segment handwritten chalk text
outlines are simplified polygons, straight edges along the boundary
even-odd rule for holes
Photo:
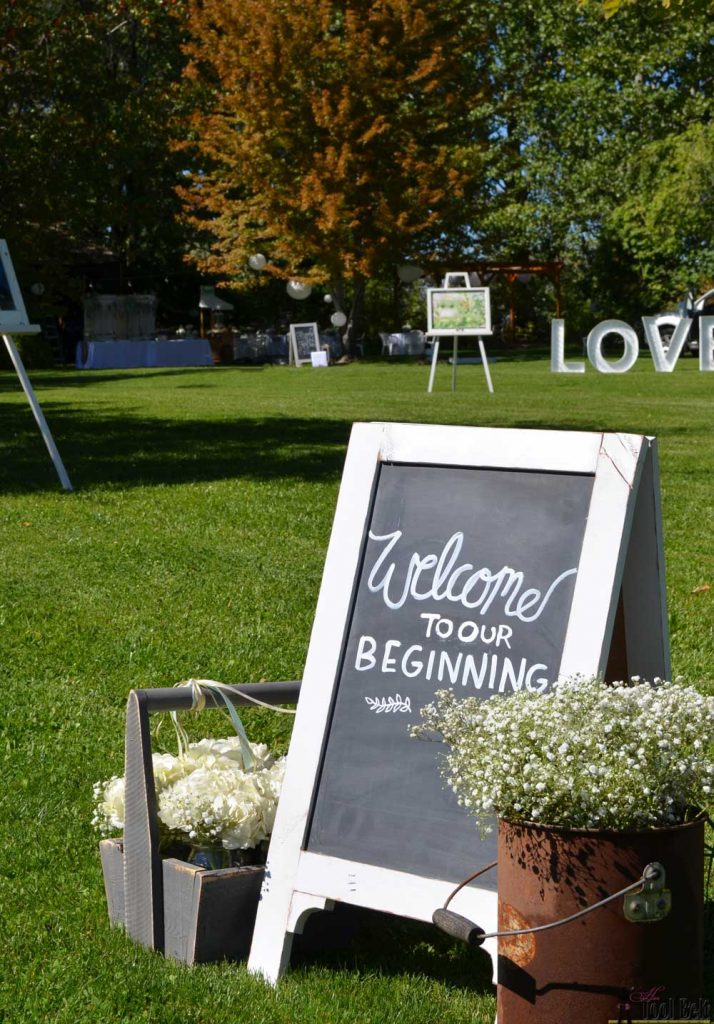
[[[440,553],[430,553],[423,556],[416,552],[410,553],[403,581],[394,578],[398,573],[398,560],[407,561],[400,550],[396,551],[393,559],[388,561],[402,537],[402,530],[396,530],[381,536],[370,531],[369,538],[385,545],[374,564],[368,579],[368,588],[373,593],[381,592],[385,605],[394,611],[402,608],[410,597],[415,601],[449,601],[477,611],[481,615],[485,615],[497,599],[501,601],[503,614],[527,623],[538,619],[557,587],[567,578],[577,573],[577,568],[566,569],[554,580],[545,592],[535,588],[524,589],[524,573],[506,566],[494,571],[487,567],[475,568],[471,562],[458,563],[464,541],[463,532],[455,532],[444,545]]]

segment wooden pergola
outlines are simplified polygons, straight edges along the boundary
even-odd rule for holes
[[[564,265],[561,261],[541,262],[518,262],[476,261],[462,262],[454,261],[447,264],[422,264],[430,275],[440,280],[446,273],[455,272],[478,274],[480,280],[484,286],[488,286],[497,277],[507,282],[509,307],[508,320],[508,333],[512,339],[515,335],[516,316],[514,305],[514,287],[519,282],[524,283],[532,277],[543,277],[551,281],[554,287],[556,307],[555,315],[558,319],[561,315],[561,272]]]

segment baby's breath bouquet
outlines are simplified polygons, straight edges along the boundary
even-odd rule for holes
[[[274,759],[265,745],[249,743],[252,765],[245,766],[245,748],[237,736],[224,739],[206,739],[190,744],[177,756],[169,754],[154,754],[152,758],[160,828],[164,844],[182,842],[194,847],[220,845],[226,851],[257,849],[268,838],[272,830],[285,766],[285,758]],[[123,830],[124,824],[124,778],[116,776],[94,786],[95,808],[94,823],[104,835]]]
[[[412,728],[413,735],[424,738],[436,729],[450,748],[443,760],[442,773],[460,801],[477,820],[483,832],[491,831],[494,816],[510,821],[586,829],[629,831],[683,823],[710,806],[714,784],[714,697],[700,695],[694,688],[659,680],[650,685],[636,677],[629,682],[607,684],[595,678],[563,681],[544,696],[524,691],[505,697],[457,699],[451,691],[437,691],[435,702],[422,709],[423,724]]]

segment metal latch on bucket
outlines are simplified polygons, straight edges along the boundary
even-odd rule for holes
[[[661,863],[654,862],[649,865],[650,870],[647,878],[639,889],[627,894],[624,898],[623,909],[625,918],[629,921],[635,923],[650,923],[660,921],[668,915],[671,909],[672,902],[670,890],[665,888],[665,870]]]

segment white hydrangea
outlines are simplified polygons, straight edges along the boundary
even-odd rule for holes
[[[245,769],[240,742],[236,736],[225,739],[205,739],[191,744],[181,756],[154,754],[152,758],[160,824],[164,832],[182,837],[189,842],[208,843],[221,842],[226,849],[252,849],[269,836],[272,830],[285,768],[285,758],[275,759],[265,744],[250,744],[254,762],[252,769]],[[94,784],[95,814],[93,822],[104,835],[120,831],[124,828],[124,777],[115,776],[108,780]]]
[[[214,739],[206,738],[189,745],[183,756],[184,763],[203,766],[212,765],[219,766],[221,762],[227,760],[244,768],[242,748],[239,737],[235,736],[222,739]],[[254,760],[254,769],[268,767],[275,761],[266,744],[249,743]]]
[[[234,762],[231,766],[225,758],[223,764],[198,767],[191,773],[164,790],[158,798],[159,818],[171,832],[184,834],[189,841],[199,843],[221,843],[226,849],[248,849],[254,847],[267,838],[272,830],[280,787],[284,771],[284,758],[275,763],[270,767],[247,771]]]
[[[115,776],[104,782],[98,782],[94,784],[93,791],[95,806],[95,812],[92,822],[102,833],[107,835],[124,829],[124,778]]]
[[[561,683],[544,696],[523,691],[504,698],[457,700],[452,691],[438,691],[435,702],[422,709],[423,725],[412,728],[414,736],[439,731],[450,748],[441,770],[460,801],[478,820],[483,832],[492,830],[491,814],[513,821],[530,821],[576,828],[627,830],[682,823],[695,811],[709,808],[714,776],[714,698],[674,681],[649,684],[638,679],[612,684],[579,678]]]

